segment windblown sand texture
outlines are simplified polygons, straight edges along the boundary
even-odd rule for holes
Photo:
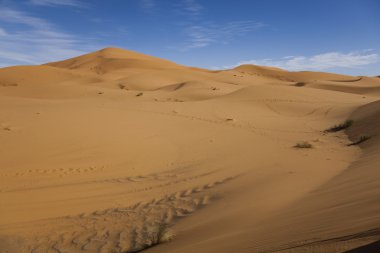
[[[150,253],[315,252],[342,252],[378,241],[380,237],[380,78],[358,77],[316,72],[290,72],[275,68],[246,65],[229,70],[215,71],[182,66],[169,61],[121,49],[108,48],[68,60],[37,66],[19,66],[0,69],[0,253],[123,253],[144,250]],[[160,225],[170,228],[175,238],[151,247]],[[346,120],[353,120],[352,126],[337,132],[323,131]],[[363,137],[371,137],[360,144],[347,146]],[[297,144],[311,143],[311,148],[295,148]]]

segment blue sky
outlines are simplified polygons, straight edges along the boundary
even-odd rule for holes
[[[380,0],[374,0],[227,0],[53,0],[0,0],[0,66],[38,64],[68,58],[110,46],[115,46],[140,52],[171,60],[181,64],[216,69],[227,68],[246,63],[275,66],[291,70],[309,70],[334,72],[358,75],[380,75]]]

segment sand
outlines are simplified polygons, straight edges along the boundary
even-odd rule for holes
[[[358,77],[316,72],[290,72],[275,68],[245,65],[229,70],[214,71],[181,65],[161,59],[117,48],[108,48],[68,60],[36,66],[17,66],[0,69],[0,253],[81,252],[117,253],[134,252],[205,252],[209,253],[240,252],[343,252],[373,243],[380,239],[380,138],[380,79],[375,77]],[[347,120],[353,120],[352,126],[337,132],[325,132],[329,128]],[[312,148],[295,148],[296,143],[310,143]],[[370,138],[357,145],[350,145],[364,136]]]

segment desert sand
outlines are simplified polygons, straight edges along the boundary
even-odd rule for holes
[[[108,48],[68,60],[36,66],[14,66],[0,69],[0,253],[75,253],[79,252],[120,253],[145,251],[153,253],[302,252],[343,252],[376,242],[380,239],[380,77],[359,77],[317,72],[290,72],[275,68],[245,65],[233,69],[216,71],[184,66],[165,60],[117,48]],[[324,131],[346,120],[353,122],[338,131]]]

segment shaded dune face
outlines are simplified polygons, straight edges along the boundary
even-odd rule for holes
[[[169,61],[123,49],[108,48],[63,61],[36,66],[19,66],[0,69],[0,253],[79,252],[176,252],[342,252],[374,243],[379,240],[379,180],[380,80],[375,77],[358,77],[318,72],[291,72],[277,68],[245,65],[232,69],[215,71],[179,65]],[[351,124],[343,124],[349,118]]]

